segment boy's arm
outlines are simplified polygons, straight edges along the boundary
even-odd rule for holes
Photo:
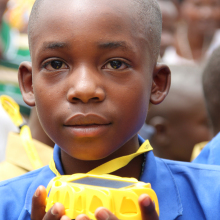
[[[45,204],[47,193],[46,195],[46,190],[43,186],[39,186],[34,195],[32,199],[32,205],[31,220],[72,220],[66,216],[65,217],[65,212],[63,204],[57,203],[46,213],[45,212],[45,208],[46,204]],[[139,198],[139,203],[142,214],[142,220],[159,220],[159,218],[157,214],[153,203],[148,195],[142,194]],[[101,207],[96,210],[95,215],[97,220],[118,220],[110,211],[104,208]],[[91,220],[85,215],[80,215],[75,219],[78,220]]]

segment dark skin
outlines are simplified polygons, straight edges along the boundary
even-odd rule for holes
[[[128,7],[127,0],[120,1],[114,0],[111,5],[101,0],[95,0],[98,6],[94,7],[94,2],[76,0],[66,4],[62,2],[56,2],[50,11],[51,0],[44,1],[34,32],[31,37],[31,50],[32,64],[27,62],[21,63],[19,70],[19,81],[24,101],[31,106],[36,106],[40,122],[51,139],[61,147],[61,159],[65,174],[85,173],[109,160],[136,152],[139,146],[137,133],[144,122],[149,103],[158,104],[164,99],[168,92],[170,84],[170,71],[166,65],[156,65],[156,60],[152,58],[146,36],[138,28],[138,19],[132,9]],[[49,211],[46,215],[44,210],[46,194],[45,188],[40,186],[33,197],[32,210],[32,219],[69,219],[64,214],[64,207],[60,204],[55,204],[52,208],[54,215]],[[140,175],[143,156],[140,156],[133,160],[125,167],[113,173],[123,177],[134,177],[138,179]],[[144,219],[159,219],[150,198],[146,195],[142,195],[139,200],[140,207]],[[106,219],[103,215],[107,212],[112,217],[109,219],[118,219],[109,211],[103,208],[99,208],[96,213],[96,219]],[[77,220],[88,219],[84,214],[76,218]],[[66,17],[62,14],[64,10]]]
[[[32,108],[29,120],[29,126],[31,130],[32,136],[33,138],[42,142],[43,143],[47,144],[49,146],[54,147],[54,143],[47,135],[42,128],[41,124],[40,123],[37,115],[36,108]]]

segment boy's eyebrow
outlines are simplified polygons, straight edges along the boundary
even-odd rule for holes
[[[63,42],[44,42],[43,45],[43,50],[52,49],[50,50],[61,48],[68,48],[69,46],[67,43]]]
[[[108,42],[98,43],[98,47],[100,48],[107,49],[112,49],[119,48],[132,50],[132,47],[129,45],[124,41],[116,41],[112,42]]]
[[[109,42],[97,43],[99,48],[104,49],[111,49],[120,48],[124,50],[129,50],[133,51],[132,47],[126,42],[124,41],[113,41]],[[50,49],[48,50],[50,50],[62,48],[69,48],[69,44],[65,42],[44,42],[43,45],[43,51]]]

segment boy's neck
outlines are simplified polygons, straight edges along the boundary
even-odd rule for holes
[[[99,166],[109,161],[119,157],[131,154],[137,151],[139,147],[139,143],[137,135],[136,135],[124,145],[119,149],[107,157],[99,160],[90,161],[80,160],[77,159],[72,157],[65,152],[61,149],[61,159],[64,171],[65,174],[68,175],[78,173],[86,173]],[[144,158],[143,154],[133,159],[129,164],[111,174],[125,177],[133,177],[137,179],[139,179],[141,173],[142,165]]]

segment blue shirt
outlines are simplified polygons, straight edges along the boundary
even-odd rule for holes
[[[146,154],[146,159],[145,168],[140,181],[150,182],[158,197],[160,210],[160,220],[190,220],[194,219],[203,220],[214,220],[219,219],[220,199],[220,166],[213,166],[172,161],[162,159],[155,157],[152,151]],[[39,185],[43,185],[46,187],[49,182],[55,175],[48,166],[42,168],[13,179],[7,180],[0,183],[0,220],[25,220],[30,219],[32,196]],[[58,171],[62,174],[64,174],[60,158],[60,148],[55,144],[54,153],[54,160]],[[144,142],[141,138],[139,142]]]
[[[214,165],[220,165],[220,131],[203,149],[201,152],[192,162],[193,163],[209,164]]]

